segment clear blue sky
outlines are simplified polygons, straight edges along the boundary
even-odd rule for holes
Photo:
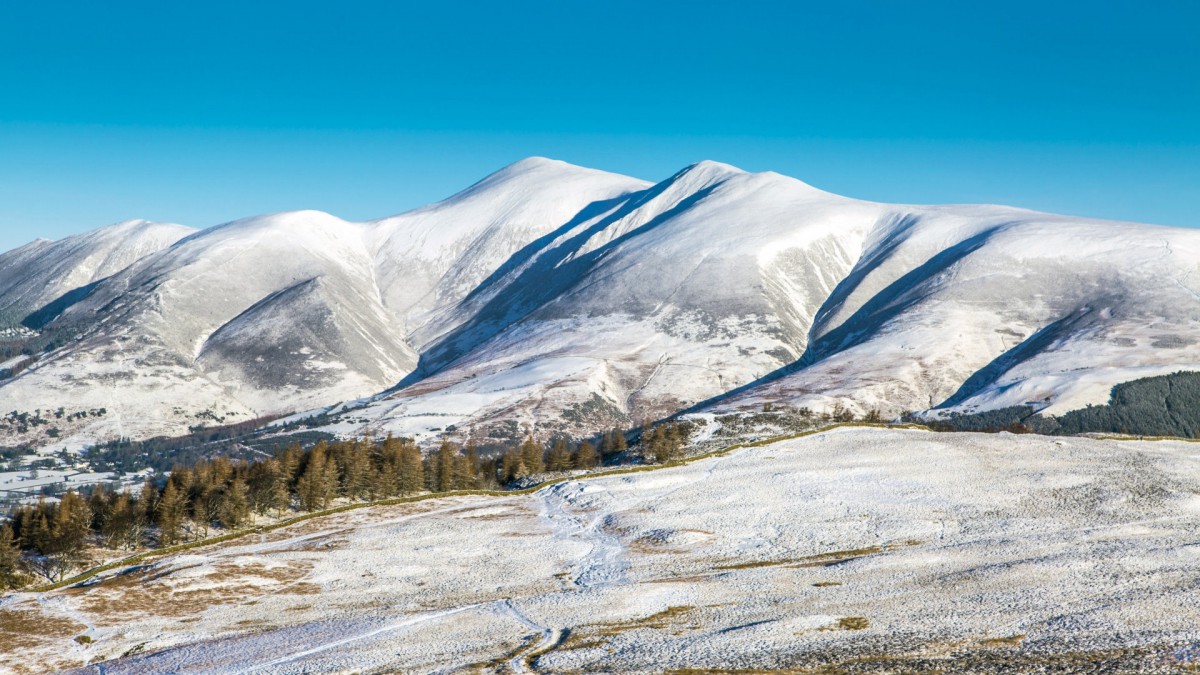
[[[9,2],[0,9],[0,249],[40,236],[55,238],[134,216],[204,227],[254,213],[313,207],[350,219],[377,218],[441,198],[523,156],[540,155],[657,180],[698,159],[717,159],[751,170],[777,170],[838,193],[881,201],[1005,203],[1051,211],[1186,226],[1200,226],[1200,2],[888,2],[424,2],[115,2]]]

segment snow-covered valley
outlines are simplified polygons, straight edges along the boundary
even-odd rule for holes
[[[106,573],[100,579],[57,591],[9,596],[0,605],[1,666],[16,673],[70,668],[104,660],[83,672],[451,672],[471,670],[568,672],[815,668],[828,663],[849,672],[1091,670],[1097,661],[1123,671],[1173,672],[1194,662],[1200,647],[1195,571],[1200,559],[1200,473],[1194,444],[1180,441],[1143,442],[987,434],[935,434],[918,430],[843,428],[652,471],[569,481],[524,496],[447,498],[347,512]]]

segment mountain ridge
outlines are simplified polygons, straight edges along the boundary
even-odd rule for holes
[[[448,432],[492,438],[589,433],[602,426],[627,426],[688,410],[705,413],[755,409],[767,403],[856,410],[960,412],[1034,401],[1053,412],[1102,400],[1119,381],[1200,364],[1194,313],[1200,232],[1096,220],[990,205],[894,206],[835,195],[775,172],[750,173],[720,162],[697,161],[657,184],[535,156],[509,165],[442,201],[392,216],[358,223],[310,209],[251,217],[180,235],[100,278],[88,278],[29,311],[42,313],[45,329],[73,336],[0,385],[0,408],[108,407],[113,417],[63,432],[68,446],[126,435],[170,434],[215,418],[234,420],[306,410],[327,412],[326,431],[345,435],[393,433],[431,440]],[[54,243],[34,243],[2,255],[28,261]],[[29,434],[8,434],[4,442],[38,442]],[[69,286],[60,264],[46,274]]]

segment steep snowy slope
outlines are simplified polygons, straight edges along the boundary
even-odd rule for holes
[[[345,416],[355,421],[335,427],[343,433],[388,432],[427,436],[454,425],[502,439],[528,428],[545,435],[559,430],[578,432],[660,416],[747,383],[800,357],[807,345],[807,335],[818,307],[852,267],[881,207],[830,195],[777,173],[749,174],[728,166],[705,161],[627,198],[598,204],[555,235],[544,239],[474,290],[466,299],[416,332],[418,344],[428,342],[412,385]]]
[[[890,414],[933,407],[963,411],[1029,404],[1056,413],[1106,401],[1111,387],[1119,382],[1200,366],[1200,231],[1079,219],[999,207],[900,207],[875,231],[854,270],[825,303],[815,323],[809,349],[786,375],[717,404],[716,410],[755,407],[769,401],[785,401],[821,409],[838,400],[861,410],[877,407]]]
[[[70,291],[76,290],[120,271],[140,258],[162,250],[195,230],[183,226],[138,220],[131,220],[56,241],[39,240],[0,255],[0,323],[5,327],[16,325],[33,312]],[[41,320],[53,317],[37,317]]]
[[[383,304],[402,319],[406,333],[414,334],[414,347],[422,349],[431,337],[423,328],[430,318],[449,311],[504,265],[514,265],[538,245],[539,239],[569,229],[607,204],[650,185],[644,181],[534,156],[510,165],[445,201],[372,223],[372,247]],[[462,320],[462,312],[438,324],[443,331]]]
[[[421,315],[461,299],[473,278],[483,279],[531,239],[557,228],[589,204],[644,187],[641,181],[534,158],[504,169],[455,197],[412,213],[372,223],[349,223],[324,213],[305,211],[250,218],[202,231],[96,285],[63,310],[50,327],[77,337],[74,342],[44,357],[36,366],[0,386],[0,410],[106,410],[107,414],[71,431],[75,441],[180,432],[197,423],[241,421],[261,414],[291,411],[367,395],[394,385],[416,365],[416,353],[407,343],[408,325]]]

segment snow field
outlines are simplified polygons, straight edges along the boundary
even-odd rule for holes
[[[848,428],[729,454],[669,469],[560,484],[525,497],[445,499],[342,513],[229,546],[197,550],[78,589],[8,598],[0,610],[74,619],[96,642],[83,648],[64,630],[4,656],[0,663],[15,671],[42,658],[60,668],[97,658],[113,659],[140,645],[136,654],[105,664],[105,672],[251,672],[448,671],[469,666],[525,668],[531,655],[541,670],[640,671],[674,668],[769,668],[846,662],[865,655],[951,664],[988,663],[987,659],[1103,659],[1119,648],[1157,665],[1200,642],[1200,612],[1193,600],[1200,516],[1200,457],[1192,444]]]

